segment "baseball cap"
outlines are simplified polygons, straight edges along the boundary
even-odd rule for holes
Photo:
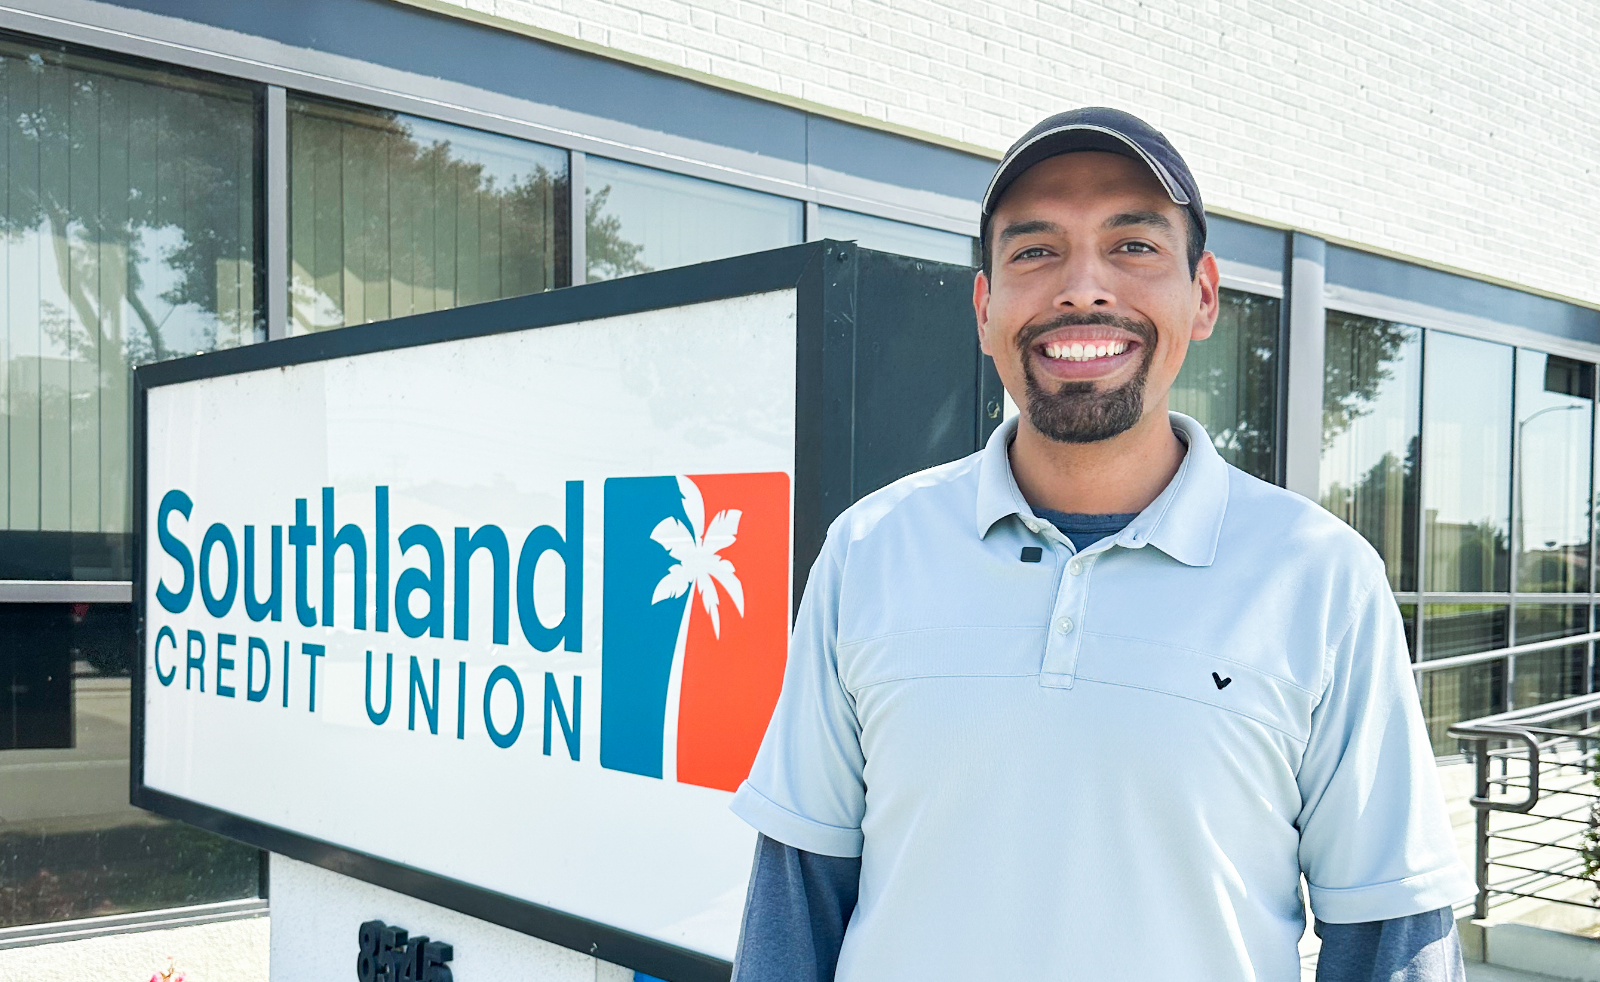
[[[981,233],[986,242],[989,221],[1003,194],[1022,173],[1047,158],[1078,151],[1101,151],[1115,153],[1140,161],[1148,167],[1174,203],[1187,210],[1204,240],[1208,227],[1197,184],[1184,159],[1161,132],[1130,113],[1106,107],[1086,107],[1055,114],[1038,123],[1008,149],[989,184],[982,201]]]

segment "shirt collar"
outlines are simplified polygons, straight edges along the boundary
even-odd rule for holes
[[[1115,538],[1116,544],[1130,549],[1152,544],[1171,557],[1190,566],[1209,566],[1214,560],[1228,497],[1228,465],[1223,461],[1202,425],[1184,414],[1170,412],[1171,424],[1189,446],[1178,470],[1165,489]],[[983,449],[979,467],[976,516],[978,537],[985,537],[997,522],[1009,516],[1033,517],[1033,513],[1016,484],[1009,462],[1009,448],[1017,429],[1018,417],[1011,417],[998,427]]]

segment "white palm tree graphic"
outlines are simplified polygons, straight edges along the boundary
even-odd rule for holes
[[[741,617],[744,613],[744,594],[734,565],[718,553],[735,542],[742,512],[733,508],[718,512],[706,527],[704,500],[698,487],[688,477],[678,476],[677,481],[685,513],[693,527],[687,528],[675,517],[664,518],[651,532],[650,538],[662,546],[675,561],[657,585],[652,596],[652,604],[683,596],[688,590],[697,593],[713,627],[714,635],[720,639],[720,625],[718,584],[728,593]],[[693,595],[685,605],[675,645],[668,686],[663,748],[663,779],[676,781],[676,750],[683,667],[689,620],[693,605]]]

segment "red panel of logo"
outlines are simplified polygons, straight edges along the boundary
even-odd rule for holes
[[[717,625],[697,598],[692,604],[685,647],[677,738],[677,777],[680,782],[732,791],[747,777],[780,693],[786,660],[789,624],[790,564],[789,478],[783,473],[691,475],[703,496],[707,518],[732,509],[740,513],[736,538],[718,553],[731,564],[743,595],[742,617],[733,597],[718,583]]]

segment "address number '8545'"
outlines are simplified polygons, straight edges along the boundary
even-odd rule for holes
[[[359,982],[453,982],[453,975],[447,964],[453,957],[453,946],[447,943],[430,941],[426,936],[410,937],[405,929],[389,926],[378,919],[361,923],[358,934],[359,951],[356,968]]]

